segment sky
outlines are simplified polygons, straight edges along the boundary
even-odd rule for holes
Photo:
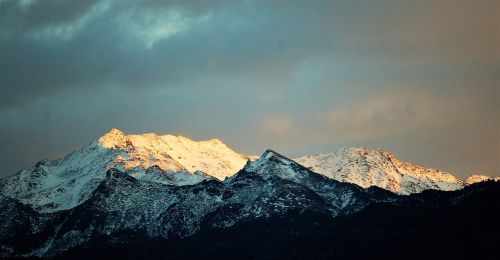
[[[330,152],[342,147],[360,146],[385,149],[397,155],[400,159],[451,172],[462,178],[476,172],[500,177],[500,2],[495,0],[381,1],[126,1],[74,1],[0,0],[0,176],[10,175],[43,159],[57,159],[89,143],[115,127],[127,133],[154,133],[182,135],[195,140],[218,138],[240,153],[260,154],[269,147],[287,156],[296,156],[316,152]]]

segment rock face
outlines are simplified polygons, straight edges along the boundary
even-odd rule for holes
[[[0,192],[5,195],[17,199],[41,212],[52,212],[72,208],[86,200],[104,178],[106,170],[113,168],[119,169],[138,179],[174,185],[191,185],[209,179],[222,179],[235,173],[244,166],[248,158],[233,151],[220,141],[216,139],[206,141],[196,142],[181,136],[148,134],[138,135],[126,135],[119,130],[113,129],[99,139],[59,160],[39,162],[32,168],[21,171],[6,179],[0,180]]]
[[[334,153],[313,154],[302,157],[296,158],[294,160],[313,171],[339,181],[353,183],[365,188],[372,186],[376,186],[399,194],[406,194],[417,193],[427,189],[446,190],[456,190],[464,187],[464,181],[449,173],[434,169],[427,168],[414,163],[403,162],[398,159],[391,153],[381,150],[372,150],[365,148],[343,148]]]

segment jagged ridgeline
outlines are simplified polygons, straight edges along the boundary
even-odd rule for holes
[[[0,181],[0,257],[28,256],[73,258],[78,257],[193,258],[214,257],[265,258],[338,258],[362,257],[364,253],[376,256],[425,257],[410,251],[425,244],[430,256],[438,256],[446,251],[449,256],[464,252],[465,244],[480,246],[485,253],[493,246],[497,229],[493,222],[498,216],[499,183],[494,180],[468,185],[473,182],[487,180],[485,176],[476,176],[466,182],[447,173],[400,161],[388,152],[363,148],[341,149],[335,153],[311,155],[291,160],[269,149],[259,157],[238,154],[217,139],[198,142],[179,136],[149,134],[129,135],[114,129],[101,138],[59,160],[44,161]]]

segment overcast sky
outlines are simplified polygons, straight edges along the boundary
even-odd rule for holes
[[[45,158],[59,158],[99,137],[114,127],[129,133],[155,132],[162,134],[178,134],[197,140],[217,137],[240,153],[259,154],[269,147],[290,157],[313,152],[336,151],[339,147],[363,146],[391,151],[401,159],[452,172],[461,177],[478,172],[500,177],[500,1],[485,1],[306,1],[86,1],[0,0],[0,148],[1,176],[10,175]]]

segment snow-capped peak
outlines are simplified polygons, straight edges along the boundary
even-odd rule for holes
[[[0,180],[0,193],[19,200],[24,203],[32,206],[38,210],[48,212],[71,208],[86,200],[91,193],[105,177],[107,169],[115,168],[139,179],[173,185],[188,185],[197,183],[207,179],[215,178],[221,180],[238,172],[249,158],[233,151],[218,139],[197,142],[182,136],[147,134],[128,135],[117,129],[113,129],[97,140],[61,159],[41,162],[29,169],[24,170],[6,179]]]
[[[482,181],[491,178],[483,175],[473,175],[464,181],[449,173],[424,167],[414,163],[402,162],[389,152],[364,148],[343,148],[334,153],[313,154],[291,160],[272,150],[266,150],[258,159],[251,156],[246,156],[235,152],[217,138],[204,141],[194,141],[184,136],[148,134],[127,134],[117,129],[113,129],[98,139],[61,159],[41,161],[31,168],[21,171],[10,177],[0,180],[0,193],[29,205],[40,211],[48,212],[71,208],[86,200],[105,177],[107,170],[114,168],[140,180],[173,185],[188,185],[195,184],[207,179],[214,179],[222,180],[233,175],[244,167],[247,172],[254,172],[265,178],[274,176],[292,181],[301,182],[319,177],[324,178],[314,172],[339,181],[353,183],[365,188],[375,186],[402,194],[416,193],[427,189],[450,190],[462,188],[466,184]]]
[[[469,176],[464,181],[466,185],[470,185],[472,184],[490,180],[496,181],[500,181],[500,177],[492,177],[481,174],[473,174]]]
[[[297,181],[305,176],[300,176],[304,171],[308,171],[305,168],[292,160],[283,156],[276,152],[272,150],[268,149],[262,154],[260,158],[254,161],[250,161],[245,167],[245,171],[250,172],[256,173],[265,178],[268,178],[274,176],[293,181]]]
[[[268,149],[261,155],[260,159],[267,160],[274,157],[283,161],[287,162],[287,164],[291,160],[282,155],[270,149]]]
[[[362,147],[363,148],[342,148],[333,153],[326,153],[314,154],[296,158],[294,160],[316,172],[320,173],[335,180],[354,183],[365,188],[372,186],[377,186],[401,194],[407,194],[420,192],[427,189],[454,190],[463,187],[463,181],[452,174],[434,169],[424,167],[414,163],[401,162],[396,156],[389,152],[380,149],[374,150]]]
[[[113,128],[108,132],[97,140],[102,147],[109,148],[113,148],[118,144],[120,144],[124,142],[125,138],[125,133],[117,129]]]
[[[289,165],[294,162],[287,158],[270,149],[267,149],[258,159],[248,164],[247,167],[248,170],[254,172],[261,172],[261,168],[259,167],[265,166],[270,163],[271,160],[272,164],[276,164]]]
[[[213,139],[205,141],[194,141],[184,136],[164,135],[158,135],[154,133],[150,133],[138,135],[127,135],[123,132],[114,128],[112,130],[97,140],[102,147],[110,149],[117,149],[125,152],[126,156],[118,158],[119,164],[127,170],[139,167],[143,169],[147,169],[152,166],[156,165],[164,171],[185,171],[191,173],[200,171],[220,180],[232,175],[244,166],[248,158],[233,151],[218,139]]]

